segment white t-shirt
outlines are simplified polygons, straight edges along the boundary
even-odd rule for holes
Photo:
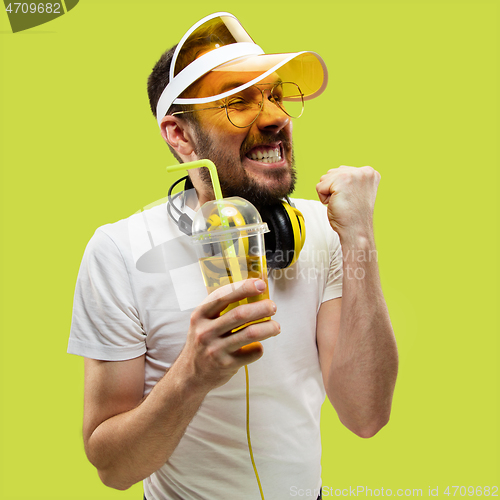
[[[94,359],[115,361],[131,359],[146,354],[144,395],[148,394],[176,359],[184,345],[191,313],[207,294],[190,238],[179,231],[163,204],[97,230],[86,248],[78,276],[68,352]],[[329,226],[325,207],[316,201],[292,200],[305,217],[306,241],[297,263],[285,270],[275,270],[269,274],[269,295],[277,305],[277,314],[272,318],[281,324],[281,334],[263,342],[264,356],[249,366],[250,394],[250,425],[253,451],[265,497],[273,500],[290,499],[299,489],[319,490],[321,483],[320,409],[325,397],[316,344],[316,316],[322,302],[342,296],[342,254],[338,236]],[[176,449],[164,466],[143,482],[147,500],[180,499],[217,500],[231,498],[254,500],[260,496],[248,449],[246,433],[245,372],[242,368],[230,381],[207,395]]]

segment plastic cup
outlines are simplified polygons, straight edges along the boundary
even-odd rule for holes
[[[263,222],[257,210],[252,204],[240,197],[232,197],[208,202],[202,206],[193,219],[192,239],[197,249],[199,263],[207,291],[211,293],[219,287],[246,279],[259,278],[266,282],[266,290],[261,294],[231,304],[220,314],[223,314],[239,305],[258,301],[269,298],[267,271],[264,242],[264,233],[269,232],[267,224]],[[268,317],[243,325],[232,331],[232,333],[250,324],[271,319]]]

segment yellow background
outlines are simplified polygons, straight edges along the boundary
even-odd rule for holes
[[[498,2],[362,2],[358,1],[204,2],[81,0],[74,10],[47,24],[13,36],[5,13],[0,13],[0,162],[2,169],[1,426],[0,499],[141,499],[141,484],[123,493],[104,487],[85,457],[81,438],[82,390],[82,359],[65,354],[70,324],[74,284],[85,245],[98,226],[121,219],[163,196],[176,175],[166,175],[164,166],[175,162],[162,141],[147,104],[146,78],[162,51],[177,42],[189,26],[212,11],[227,10],[235,14],[265,51],[315,50],[324,57],[330,72],[329,86],[322,97],[306,104],[305,114],[295,125],[295,144],[300,183],[295,196],[315,198],[315,184],[323,172],[338,165],[372,166],[382,174],[375,219],[382,282],[399,344],[401,363],[391,423],[371,440],[361,440],[342,427],[329,404],[323,412],[323,483],[331,489],[362,485],[374,489],[423,488],[439,486],[440,497],[446,485],[499,486],[498,311],[498,46],[499,23]]]

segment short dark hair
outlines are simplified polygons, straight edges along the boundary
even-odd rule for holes
[[[177,45],[174,45],[172,48],[164,52],[153,68],[151,73],[148,78],[147,84],[147,88],[151,111],[156,118],[156,111],[157,105],[163,91],[169,83],[169,76],[172,59]],[[177,111],[177,109],[173,110],[172,107],[178,107],[178,105],[172,105],[169,109],[166,114]]]
[[[147,88],[151,111],[156,118],[157,105],[163,91],[169,83],[169,76],[172,59],[177,45],[174,45],[172,48],[164,52],[153,68],[151,73],[148,78],[147,84]],[[184,105],[172,104],[165,115],[171,114],[177,111],[183,111],[192,109],[190,105]],[[181,117],[187,122],[196,126],[197,124],[195,113],[184,113]],[[181,159],[172,147],[168,145],[170,150],[176,159],[182,164]]]

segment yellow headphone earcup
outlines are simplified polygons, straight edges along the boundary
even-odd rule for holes
[[[272,205],[259,208],[263,221],[267,223],[271,232],[265,234],[266,255],[269,268],[278,269],[283,269],[288,267],[297,261],[305,240],[305,227],[304,218],[300,211],[291,206],[285,202],[279,202]]]
[[[299,210],[285,202],[282,202],[282,206],[283,206],[289,218],[292,229],[294,249],[294,253],[292,261],[289,266],[293,265],[297,260],[305,242],[306,233],[305,232],[305,224],[303,214]]]
[[[294,264],[298,259],[305,242],[306,234],[304,218],[302,213],[296,208],[285,202],[279,202],[273,205],[259,208],[262,220],[268,224],[270,232],[265,234],[266,255],[268,267],[276,269],[284,269]],[[248,238],[239,238],[234,241],[237,256],[241,258],[248,254]],[[221,219],[217,213],[212,213],[207,219],[208,231],[218,229],[221,225]],[[242,215],[238,212],[226,218],[231,227],[244,226],[245,222]]]

